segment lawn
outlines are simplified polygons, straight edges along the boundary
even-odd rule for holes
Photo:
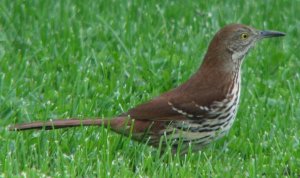
[[[300,28],[300,1],[222,1],[138,1],[108,0],[104,1],[56,0],[30,0],[1,0],[0,5],[0,177],[182,177],[300,177],[300,44],[299,40]],[[9,132],[7,128],[10,124],[60,118],[113,117],[178,85],[187,80],[197,69],[213,36],[220,28],[229,23],[243,23],[257,28],[282,31],[288,34],[283,38],[269,39],[261,42],[249,53],[243,64],[242,90],[240,106],[236,120],[229,134],[200,151],[182,157],[167,153],[160,158],[156,149],[134,142],[101,127],[83,127],[50,131]]]

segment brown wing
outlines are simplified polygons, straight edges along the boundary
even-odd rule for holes
[[[130,110],[126,113],[122,114],[123,117],[127,115],[134,119],[141,120],[155,120],[164,121],[173,120],[196,119],[200,119],[204,117],[209,113],[206,106],[208,106],[213,103],[211,102],[220,100],[220,96],[215,95],[216,91],[205,91],[207,93],[203,96],[202,92],[205,92],[198,89],[197,93],[191,93],[183,91],[176,90],[164,94],[150,101],[140,105]]]

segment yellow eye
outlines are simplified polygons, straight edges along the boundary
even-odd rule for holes
[[[244,40],[248,38],[250,36],[246,33],[242,33],[241,35],[241,39]]]

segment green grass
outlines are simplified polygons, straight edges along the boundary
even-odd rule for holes
[[[2,0],[0,4],[0,164],[0,177],[17,177],[21,176],[36,177],[48,176],[59,177],[112,177],[264,177],[300,177],[300,65],[299,48],[300,22],[299,17],[300,1],[240,1],[222,2],[215,0],[207,2],[203,1],[133,1],[111,0],[98,2],[93,0],[85,1],[61,0],[56,1],[46,0],[42,1]],[[287,32],[287,36],[279,39],[269,39],[259,43],[248,55],[243,65],[242,93],[240,108],[235,122],[229,134],[225,138],[213,143],[198,153],[189,154],[185,157],[167,155],[160,159],[156,150],[135,142],[99,127],[76,128],[53,131],[29,132],[9,132],[6,126],[16,123],[72,117],[111,117],[176,86],[188,79],[197,69],[209,43],[215,32],[223,26],[230,23],[241,23],[250,25],[260,29],[270,29]]]

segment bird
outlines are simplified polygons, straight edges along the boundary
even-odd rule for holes
[[[109,119],[98,118],[80,119],[73,118],[67,119],[17,124],[10,126],[10,131],[18,131],[34,129],[43,129],[48,130],[71,127],[82,126],[101,126],[108,127],[115,132],[125,136],[130,136],[133,140],[141,142],[157,148],[164,152],[168,149],[173,153],[185,154],[190,150],[193,152],[197,152],[210,143],[221,138],[228,133],[236,117],[239,104],[241,88],[241,68],[244,58],[251,48],[259,41],[266,38],[286,36],[283,32],[264,30],[258,30],[252,27],[241,24],[230,24],[225,26],[216,33],[209,45],[206,53],[199,68],[189,79],[179,86],[164,93],[121,114]]]

